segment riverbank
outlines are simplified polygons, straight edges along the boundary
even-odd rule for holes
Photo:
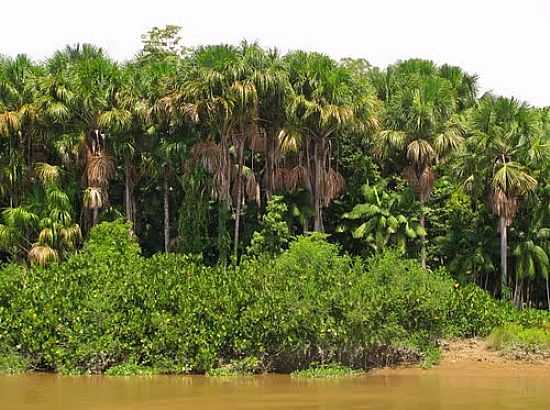
[[[498,368],[521,367],[533,367],[546,368],[550,370],[550,356],[546,353],[533,353],[522,349],[508,350],[497,350],[491,347],[490,342],[484,339],[478,338],[460,339],[446,341],[442,343],[442,357],[439,366],[444,368],[453,367],[477,366]]]
[[[142,257],[138,244],[128,235],[128,226],[121,221],[96,225],[82,251],[61,263],[44,268],[9,265],[0,269],[0,373],[33,370],[73,374],[96,374],[129,375],[133,374],[286,373],[304,370],[323,362],[363,370],[406,363],[421,363],[425,368],[436,364],[440,358],[439,341],[451,338],[485,337],[495,329],[503,329],[496,340],[505,347],[523,345],[536,348],[550,340],[548,312],[531,309],[519,310],[510,304],[496,300],[477,286],[457,283],[445,270],[429,271],[395,251],[388,251],[367,259],[347,255],[321,235],[302,236],[293,241],[288,250],[274,257],[262,256],[244,259],[237,266],[208,266],[189,256],[173,254]]]
[[[368,373],[380,375],[409,375],[428,370],[428,371],[435,370],[438,372],[472,370],[495,371],[493,372],[520,370],[528,369],[540,373],[550,372],[550,357],[545,356],[522,354],[518,352],[514,355],[509,352],[501,351],[491,348],[490,344],[485,338],[469,338],[465,339],[453,339],[441,341],[441,357],[438,363],[433,366],[429,369],[425,369],[418,365],[414,365],[391,367],[373,369]]]

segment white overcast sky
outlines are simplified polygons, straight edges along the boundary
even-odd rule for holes
[[[363,57],[375,65],[383,67],[400,59],[419,57],[459,65],[468,71],[479,75],[482,88],[502,95],[513,96],[539,106],[550,105],[550,0],[269,0],[146,0],[0,0],[2,19],[0,26],[0,54],[14,55],[25,53],[36,59],[43,59],[59,48],[79,42],[91,42],[106,49],[111,56],[119,60],[131,58],[140,48],[140,35],[153,26],[175,24],[183,26],[184,42],[188,45],[223,43],[238,43],[241,39],[256,40],[266,47],[276,46],[282,51],[300,49],[321,51],[334,57]]]

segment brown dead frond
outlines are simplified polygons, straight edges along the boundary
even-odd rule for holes
[[[343,176],[332,168],[327,171],[323,172],[321,185],[322,191],[322,202],[324,207],[328,207],[332,201],[338,197],[343,193],[345,186],[345,180]]]
[[[54,249],[47,245],[43,244],[35,243],[32,247],[28,253],[28,259],[31,264],[37,264],[41,266],[45,266],[52,262],[58,261],[58,252]]]
[[[111,155],[103,153],[98,155],[89,155],[87,159],[86,168],[86,173],[87,185],[92,186],[106,186],[113,177],[115,172],[115,168],[114,161]]]
[[[274,187],[275,191],[280,192],[287,190],[288,183],[290,170],[286,168],[281,167],[276,169],[274,175]]]
[[[308,181],[308,172],[306,167],[302,165],[297,165],[288,172],[286,184],[286,188],[289,192],[293,192],[300,188],[306,188]]]
[[[214,174],[220,169],[221,165],[222,149],[220,145],[212,142],[196,143],[191,149],[191,155],[194,161],[200,163],[203,168],[210,174]]]
[[[421,202],[425,202],[431,194],[435,177],[433,171],[431,167],[427,167],[420,171],[417,171],[414,166],[409,166],[405,168],[403,173],[409,184],[418,197]]]
[[[508,196],[501,190],[494,190],[491,194],[489,200],[491,209],[495,215],[504,217],[506,221],[507,227],[511,224],[517,212],[518,208],[518,199],[513,196]]]

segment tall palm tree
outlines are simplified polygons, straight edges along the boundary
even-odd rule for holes
[[[33,159],[33,139],[42,131],[38,119],[38,111],[35,99],[35,90],[36,80],[41,74],[41,68],[33,63],[26,55],[20,55],[15,58],[0,58],[0,137],[7,139],[7,155],[0,158],[3,174],[7,187],[4,191],[9,195],[9,206],[15,206],[21,196],[23,177],[32,175]]]
[[[227,215],[231,207],[231,179],[233,164],[230,152],[232,142],[231,138],[237,126],[237,119],[234,114],[235,102],[231,97],[230,88],[238,74],[239,53],[235,46],[216,46],[202,47],[196,50],[192,57],[186,75],[176,77],[170,91],[161,102],[167,111],[177,113],[181,116],[190,112],[195,114],[201,125],[201,130],[204,136],[202,142],[194,145],[191,152],[195,160],[200,161],[212,176],[214,181],[213,198],[218,201],[218,245],[221,261],[225,261],[227,254]]]
[[[114,163],[108,147],[104,126],[120,125],[127,121],[128,113],[116,107],[115,103],[121,80],[121,69],[105,55],[102,50],[89,45],[77,45],[56,53],[47,63],[48,74],[41,79],[39,84],[41,96],[39,100],[41,109],[47,119],[67,134],[75,135],[82,148],[81,160],[84,164],[84,178],[85,186],[102,195],[101,206],[106,206],[109,202],[108,191],[109,180],[114,176]]]
[[[300,133],[304,141],[302,145],[306,155],[306,166],[312,192],[312,206],[314,210],[314,231],[323,231],[322,207],[327,205],[343,188],[343,179],[330,167],[331,149],[333,143],[342,132],[353,129],[371,129],[376,127],[376,119],[374,113],[375,100],[373,95],[368,94],[358,95],[355,91],[352,77],[349,71],[326,56],[316,53],[308,53],[299,51],[290,54],[285,57],[293,92],[288,105],[288,113],[290,125]]]
[[[518,210],[520,200],[536,188],[537,182],[528,166],[528,153],[531,141],[536,138],[539,131],[536,117],[530,107],[512,98],[495,97],[486,94],[468,115],[468,126],[471,136],[467,141],[462,174],[469,186],[476,190],[478,195],[486,197],[494,214],[498,217],[498,231],[500,235],[500,257],[501,273],[500,286],[502,294],[508,285],[508,258],[507,227],[511,225]]]
[[[475,82],[458,71],[445,67],[440,69],[431,62],[422,60],[410,60],[388,68],[386,74],[377,76],[379,93],[385,100],[385,107],[383,117],[384,129],[375,136],[374,152],[377,157],[386,160],[395,159],[395,168],[401,170],[421,203],[423,209],[420,216],[420,223],[422,227],[421,242],[421,265],[426,267],[426,224],[424,208],[430,196],[435,179],[434,165],[459,149],[463,141],[463,130],[459,119],[456,114],[462,104],[468,104],[466,98],[475,99]],[[467,92],[463,90],[463,82],[458,80],[468,78]],[[458,85],[446,78],[451,77]]]

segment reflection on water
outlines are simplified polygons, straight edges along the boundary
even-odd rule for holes
[[[49,375],[0,376],[0,410],[160,410],[197,409],[201,410],[274,409],[295,409],[444,410],[450,409],[471,410],[492,410],[513,409],[550,410],[550,376],[548,369],[526,368],[489,369],[485,368],[456,369],[436,369],[429,370],[409,369],[372,374],[350,380],[338,381],[297,381],[283,375],[273,375],[241,378],[175,377],[164,376],[123,378],[105,377],[68,377]]]

